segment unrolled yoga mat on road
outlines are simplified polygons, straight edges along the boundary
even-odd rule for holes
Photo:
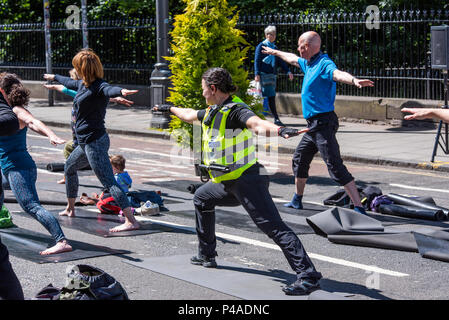
[[[256,225],[246,212],[244,213],[234,212],[229,210],[215,209],[215,219],[216,223],[222,225],[235,228],[240,230],[244,230],[252,232],[262,232]],[[288,222],[284,221],[295,233],[300,234],[310,234],[314,232],[308,225],[304,225],[297,223]],[[182,211],[170,211],[170,215],[190,218],[195,219],[195,210],[184,210]]]
[[[49,244],[53,242],[52,238],[48,235],[17,227],[0,229],[0,234],[2,241],[7,247],[10,254],[16,257],[42,264],[43,263],[49,263],[64,262],[76,260],[117,254],[127,254],[132,253],[129,251],[112,249],[107,247],[95,245],[73,240],[68,240],[73,249],[73,251],[56,254],[43,256],[38,253],[48,248]]]
[[[391,229],[386,232],[377,220],[350,210],[339,208],[333,208],[306,219],[306,220],[318,235],[329,238],[327,239],[334,243],[377,248],[406,251],[415,252],[419,252],[422,257],[449,262],[449,228],[437,229],[428,227],[428,226],[406,231],[396,230]]]
[[[426,234],[419,232],[413,232],[416,242],[418,246],[419,252],[422,257],[447,262],[449,262],[449,229],[443,230],[437,230]]]
[[[190,264],[191,255],[174,255],[176,256],[156,257],[146,258],[139,262],[133,261],[123,261],[135,266],[198,285],[230,295],[239,298],[247,300],[307,300],[309,296],[286,296],[282,290],[282,287],[296,280],[296,275],[282,272],[258,270],[249,268],[245,266],[217,259],[218,268],[207,268],[200,266]],[[325,291],[319,290],[313,295],[314,299],[319,299],[320,293]],[[342,299],[341,294],[334,294],[336,299]],[[326,299],[333,293],[325,292]]]
[[[326,206],[310,203],[303,202],[303,209],[297,209],[286,207],[285,208],[284,203],[275,203],[275,204],[279,212],[300,216],[309,217],[313,215],[326,210],[330,208],[329,206]]]
[[[140,222],[141,227],[137,230],[117,232],[109,232],[110,229],[124,223],[125,218],[117,215],[108,215],[80,209],[76,209],[76,217],[59,216],[57,211],[51,211],[63,227],[74,229],[91,234],[103,237],[119,237],[143,235],[167,231],[173,231],[173,228],[147,222]]]
[[[137,230],[117,232],[115,233],[109,232],[110,229],[124,223],[125,219],[117,215],[108,215],[77,208],[75,217],[60,216],[58,214],[61,210],[49,210],[56,218],[62,227],[78,230],[90,234],[102,237],[119,237],[143,235],[167,231],[173,231],[172,228],[147,222],[140,222],[141,228]],[[23,216],[32,218],[27,213],[20,212]]]

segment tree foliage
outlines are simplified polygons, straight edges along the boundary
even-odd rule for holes
[[[233,79],[234,84],[239,88],[239,97],[249,104],[253,104],[250,96],[246,94],[249,82],[248,73],[242,66],[250,46],[243,37],[243,32],[235,27],[239,16],[235,12],[235,7],[230,7],[226,0],[184,0],[187,6],[183,14],[176,15],[174,19],[174,28],[171,33],[173,56],[165,58],[169,61],[169,67],[172,73],[171,79],[173,86],[170,91],[170,95],[167,100],[176,106],[197,109],[202,109],[206,107],[206,102],[202,95],[201,80],[202,74],[211,67],[222,67],[229,71]],[[181,122],[178,118],[174,118],[170,124],[171,129],[183,128],[191,132],[191,125]],[[255,111],[261,110],[260,104],[254,104]]]

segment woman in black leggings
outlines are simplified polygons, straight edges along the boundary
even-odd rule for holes
[[[107,188],[124,213],[125,219],[124,223],[109,230],[111,232],[116,232],[134,230],[140,227],[132,212],[130,203],[126,195],[121,189],[114,177],[108,154],[110,142],[104,123],[109,98],[134,94],[138,90],[129,90],[112,86],[103,80],[103,68],[99,58],[91,49],[83,49],[72,59],[72,64],[81,80],[75,80],[60,75],[44,74],[44,79],[57,81],[69,89],[77,91],[73,103],[74,129],[78,144],[66,161],[64,170],[66,181],[66,192],[68,200],[68,206],[59,214],[71,217],[75,216],[75,201],[78,194],[79,183],[77,171],[89,165],[104,187]]]

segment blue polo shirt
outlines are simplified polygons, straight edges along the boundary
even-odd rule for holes
[[[334,62],[329,58],[327,54],[318,54],[308,61],[302,58],[298,58],[298,63],[305,75],[303,81],[301,94],[303,115],[305,119],[307,119],[318,114],[333,111],[336,92],[336,83],[333,79],[333,73],[337,68]]]

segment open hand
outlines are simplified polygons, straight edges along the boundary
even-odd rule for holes
[[[117,97],[113,98],[110,98],[110,102],[114,102],[117,103],[122,104],[129,107],[130,106],[134,104],[134,101],[128,100],[122,97]]]
[[[122,89],[121,92],[122,96],[126,96],[137,93],[140,90],[134,90]]]
[[[50,136],[49,139],[51,144],[53,145],[57,145],[66,143],[66,140],[63,139],[55,135],[54,136]]]
[[[374,86],[374,82],[368,79],[356,79],[355,77],[354,81],[354,85],[359,88],[366,87],[372,87]]]
[[[43,86],[48,89],[50,90],[54,90],[61,91],[63,90],[64,86],[59,84],[44,84]]]
[[[53,81],[55,77],[55,75],[53,74],[44,74],[43,77],[45,80]]]

